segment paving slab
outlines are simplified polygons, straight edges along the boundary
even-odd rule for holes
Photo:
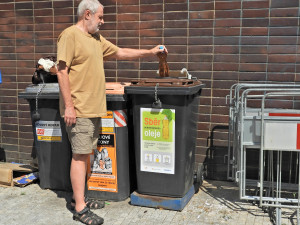
[[[247,224],[267,225],[272,224],[269,215],[256,205],[246,201],[239,200],[239,194],[236,184],[229,182],[210,180],[205,180],[198,193],[194,195],[190,201],[181,212],[130,205],[130,198],[120,202],[107,202],[104,209],[92,210],[105,219],[104,225],[155,225],[160,224],[165,225],[174,224],[183,225],[212,224],[216,225],[221,224],[235,225]],[[73,193],[69,192],[41,189],[38,184],[31,184],[23,188],[19,187],[0,187],[0,225],[17,225],[21,224],[26,225],[40,225],[47,224],[55,225],[82,224],[72,220],[72,211],[68,209],[67,204],[71,199]],[[296,217],[294,212],[282,212],[282,225],[297,224]]]

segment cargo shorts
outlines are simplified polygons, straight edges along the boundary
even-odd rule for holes
[[[97,143],[99,135],[100,119],[101,118],[76,118],[76,123],[69,127],[67,125],[66,129],[70,143],[71,143],[72,151],[75,154],[88,154],[92,153],[93,149],[97,149]]]

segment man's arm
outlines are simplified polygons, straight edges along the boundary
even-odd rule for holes
[[[59,61],[57,74],[60,90],[62,94],[63,100],[64,98],[65,108],[65,113],[64,120],[67,126],[71,126],[71,125],[76,123],[76,114],[72,100],[71,96],[70,85],[68,76],[68,67],[67,67],[65,62],[61,61]]]
[[[132,60],[145,57],[151,56],[155,55],[160,52],[164,52],[164,50],[167,54],[168,52],[164,45],[157,45],[157,46],[153,48],[148,50],[146,49],[139,49],[123,48],[119,48],[118,52],[110,57],[108,58],[114,58],[120,60]],[[164,48],[159,48],[162,46]]]

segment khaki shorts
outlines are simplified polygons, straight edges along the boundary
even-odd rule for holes
[[[72,148],[72,152],[76,154],[88,154],[92,153],[92,150],[97,148],[97,143],[99,135],[100,119],[101,118],[76,118],[76,124],[74,124],[70,127],[66,127],[66,129],[70,143]]]

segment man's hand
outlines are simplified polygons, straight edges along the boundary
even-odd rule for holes
[[[71,126],[76,123],[76,113],[74,107],[68,107],[66,108],[65,109],[65,114],[64,119],[66,126]]]
[[[151,49],[152,53],[155,55],[159,53],[161,53],[166,52],[164,53],[168,54],[168,52],[167,48],[163,45],[157,45],[157,46]]]

